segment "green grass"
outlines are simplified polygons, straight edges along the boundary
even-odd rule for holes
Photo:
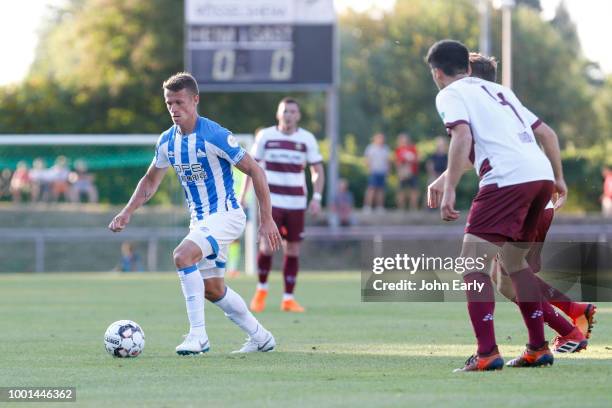
[[[281,281],[272,279],[269,309],[258,317],[276,336],[278,348],[275,352],[241,356],[229,355],[243,343],[243,333],[226,319],[217,307],[207,302],[206,317],[212,349],[206,356],[180,357],[173,352],[187,328],[182,295],[174,273],[124,275],[112,274],[0,275],[0,386],[76,386],[78,406],[102,406],[117,405],[167,407],[292,406],[326,406],[524,407],[541,406],[582,408],[612,406],[612,304],[600,304],[592,341],[586,352],[558,357],[553,367],[537,369],[505,369],[501,372],[452,374],[452,369],[461,365],[474,350],[474,340],[463,303],[360,303],[360,274],[302,274],[298,287],[298,299],[309,309],[303,316],[278,312]],[[113,359],[104,352],[102,337],[107,325],[118,319],[131,319],[140,323],[146,334],[146,346],[143,354],[135,359]],[[500,303],[495,311],[498,342],[506,360],[521,351],[526,339],[521,318],[512,304]],[[241,277],[228,283],[248,300],[254,287],[253,278]]]

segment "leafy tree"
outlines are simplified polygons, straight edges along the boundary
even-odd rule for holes
[[[523,5],[527,7],[529,7],[541,13],[542,9],[542,8],[540,0],[515,0],[516,5],[519,6]]]
[[[576,55],[581,55],[581,50],[580,43],[575,23],[572,20],[566,5],[565,0],[562,0],[558,5],[556,9],[555,15],[551,22],[552,26],[556,28],[569,49],[574,51]]]

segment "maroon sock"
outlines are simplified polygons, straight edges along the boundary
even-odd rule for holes
[[[551,304],[563,311],[566,315],[571,316],[572,303],[571,299],[561,292],[548,284],[543,280],[537,276],[536,277],[539,285],[544,298]]]
[[[475,335],[477,339],[479,354],[488,354],[493,350],[496,345],[493,317],[495,306],[494,292],[490,277],[486,274],[479,272],[473,272],[463,276],[464,282],[471,284],[476,282],[484,285],[480,292],[474,288],[466,290],[467,303],[468,311]]]
[[[296,279],[299,265],[298,261],[298,257],[294,256],[285,256],[284,258],[283,271],[285,291],[286,294],[292,294],[296,283]]]
[[[516,300],[527,328],[529,337],[529,345],[533,348],[539,348],[545,343],[543,314],[540,288],[537,280],[530,267],[509,274],[513,285],[516,296]]]
[[[564,336],[568,335],[569,333],[573,331],[574,327],[571,323],[562,316],[557,311],[550,303],[543,299],[542,304],[542,308],[544,313],[543,318],[545,323],[552,329],[556,331],[559,335]]]
[[[259,283],[263,284],[267,283],[268,276],[271,268],[272,262],[272,256],[263,254],[263,253],[259,251],[257,260],[258,272]]]

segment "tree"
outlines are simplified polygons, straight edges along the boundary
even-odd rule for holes
[[[527,7],[529,7],[537,11],[537,12],[541,12],[542,8],[540,0],[515,0],[517,6],[519,6],[523,5]]]
[[[556,28],[569,49],[574,51],[574,55],[578,56],[581,55],[581,47],[576,27],[570,16],[565,0],[562,0],[558,5],[556,9],[555,16],[551,22],[552,26]]]

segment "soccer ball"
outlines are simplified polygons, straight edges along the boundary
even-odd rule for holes
[[[137,357],[143,351],[145,344],[145,335],[140,326],[132,320],[121,320],[113,323],[107,328],[104,337],[104,344],[107,352],[115,357],[124,358]]]

